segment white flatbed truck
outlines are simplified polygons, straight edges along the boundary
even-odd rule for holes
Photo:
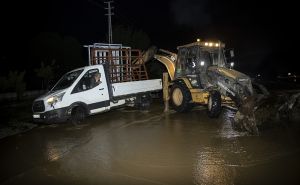
[[[136,61],[141,60],[140,52],[136,55],[134,50],[126,48],[88,48],[91,56],[88,66],[73,70],[65,74],[55,85],[49,92],[34,100],[32,108],[33,112],[33,120],[36,122],[63,122],[69,120],[75,123],[81,122],[87,116],[108,111],[114,108],[127,105],[140,107],[149,106],[151,97],[149,93],[161,90],[162,86],[161,79],[148,80],[147,74],[144,63]],[[101,75],[99,84],[92,85],[91,81],[96,73]]]

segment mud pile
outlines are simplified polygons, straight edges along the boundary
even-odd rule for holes
[[[240,107],[235,116],[233,122],[234,127],[238,130],[248,132],[249,134],[258,135],[260,130],[278,125],[287,125],[293,122],[300,122],[300,91],[282,91],[280,92],[275,92],[268,94],[257,94],[251,97],[244,101],[242,106]]]

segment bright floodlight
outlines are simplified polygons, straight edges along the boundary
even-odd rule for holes
[[[201,61],[200,64],[202,66],[204,66],[205,62],[203,61]]]

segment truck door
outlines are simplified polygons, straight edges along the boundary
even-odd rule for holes
[[[109,109],[110,102],[109,99],[108,88],[104,71],[104,69],[102,65],[101,65],[86,71],[86,72],[78,82],[74,88],[71,93],[71,96],[74,101],[77,101],[82,102],[86,104],[91,114],[102,112]]]

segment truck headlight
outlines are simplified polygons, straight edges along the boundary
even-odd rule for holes
[[[50,105],[52,105],[58,102],[62,101],[62,99],[65,93],[59,93],[61,94],[54,95],[50,97],[47,99],[47,103]]]
[[[55,98],[53,97],[51,97],[47,99],[47,103],[49,104],[53,104],[55,100]]]

